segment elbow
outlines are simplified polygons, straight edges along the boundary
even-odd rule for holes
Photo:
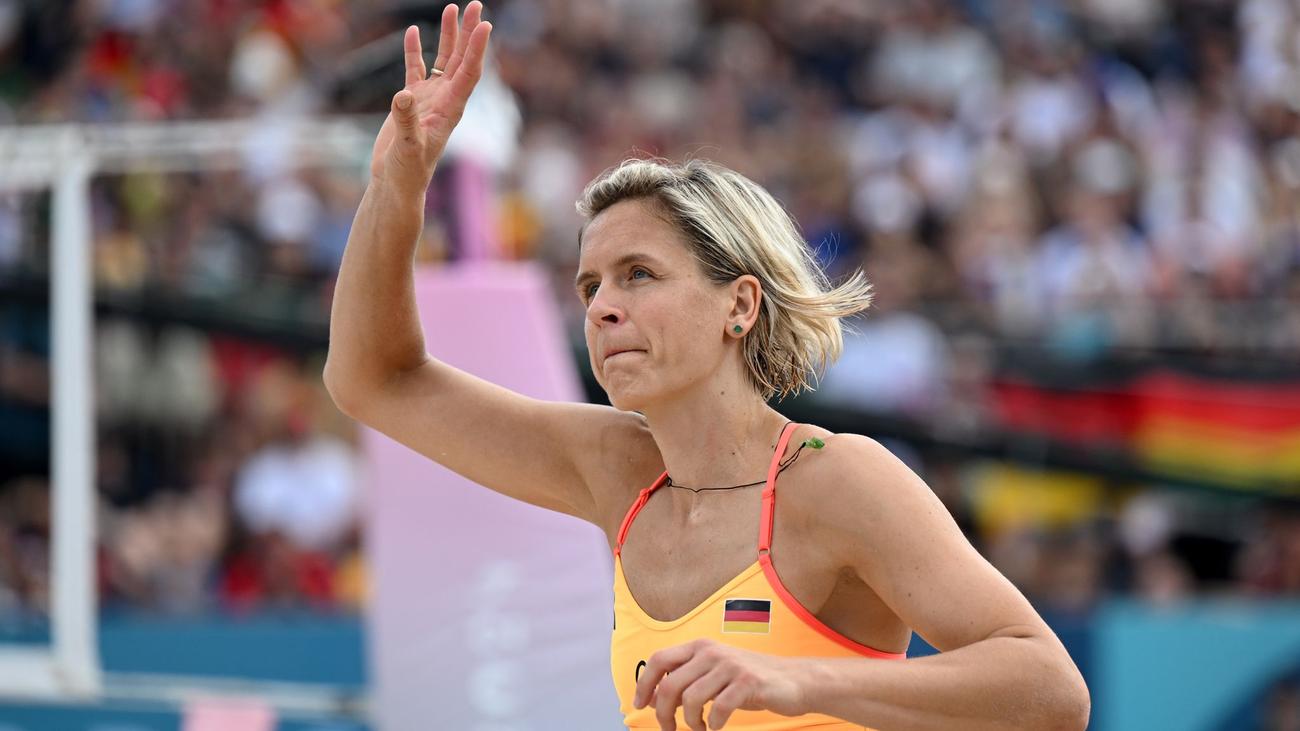
[[[1091,698],[1088,686],[1073,660],[1059,641],[1028,640],[1037,644],[1036,661],[1026,664],[1024,705],[1020,707],[1022,712],[1009,728],[1030,728],[1054,731],[1087,731],[1091,713]]]
[[[1065,731],[1085,731],[1089,728],[1090,714],[1090,700],[1086,693],[1076,700],[1062,706],[1061,711],[1052,718],[1050,724],[1043,727]]]
[[[1086,731],[1090,722],[1091,706],[1090,692],[1082,676],[1073,663],[1067,658],[1062,669],[1061,680],[1056,684],[1055,692],[1051,694],[1056,700],[1051,704],[1051,710],[1041,727],[1063,731]]]
[[[1090,692],[1081,676],[1078,682],[1078,690],[1072,695],[1071,711],[1064,728],[1073,729],[1079,731],[1085,731],[1089,727],[1091,708]]]
[[[346,377],[338,372],[338,368],[331,366],[332,361],[327,360],[322,373],[322,382],[334,405],[344,414],[354,419],[358,418],[357,411],[360,400],[355,394],[356,390],[355,385],[350,383]]]

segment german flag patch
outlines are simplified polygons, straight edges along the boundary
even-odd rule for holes
[[[724,617],[722,629],[723,633],[746,633],[767,634],[770,630],[771,608],[771,601],[756,599],[726,599],[724,606]]]

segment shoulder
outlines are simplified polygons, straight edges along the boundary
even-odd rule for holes
[[[600,436],[600,450],[604,462],[614,475],[637,482],[640,475],[653,480],[663,468],[662,458],[647,421],[644,416],[636,412],[628,412],[609,407],[603,409],[605,421]],[[637,490],[649,485],[649,481],[644,485],[640,485]]]
[[[801,440],[816,436],[824,441],[824,447],[816,450],[806,447],[789,475],[795,488],[781,493],[782,509],[818,532],[819,540],[853,544],[859,550],[863,540],[883,539],[906,525],[909,516],[921,511],[944,510],[942,504],[920,477],[879,442],[866,436],[849,433],[831,433],[813,426],[800,429],[795,436]]]
[[[804,477],[818,494],[848,489],[856,492],[875,482],[872,478],[895,476],[899,468],[911,472],[888,449],[872,438],[855,433],[833,433],[814,425],[803,425],[795,433],[792,440],[801,442],[814,437],[824,442],[820,448],[805,447],[799,461]]]
[[[640,413],[623,411],[607,406],[593,408],[590,436],[591,441],[582,471],[595,503],[600,524],[608,533],[611,529],[616,532],[624,514],[641,490],[653,483],[663,470],[663,461],[645,418]]]

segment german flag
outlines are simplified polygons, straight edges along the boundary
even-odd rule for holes
[[[767,634],[770,630],[771,600],[754,599],[726,599],[724,607],[724,618],[722,632]]]

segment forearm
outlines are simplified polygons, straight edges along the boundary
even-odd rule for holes
[[[337,279],[331,311],[329,350],[325,378],[332,391],[355,388],[380,381],[395,372],[416,366],[427,356],[414,295],[413,274],[414,253],[423,225],[424,192],[411,190],[376,179],[367,187],[353,223]]]
[[[1057,644],[1037,638],[1004,636],[991,638],[946,653],[902,661],[807,658],[805,682],[809,710],[885,731],[919,731],[959,729],[998,731],[1014,729],[1084,729],[1087,724],[1089,697],[1077,670]]]

